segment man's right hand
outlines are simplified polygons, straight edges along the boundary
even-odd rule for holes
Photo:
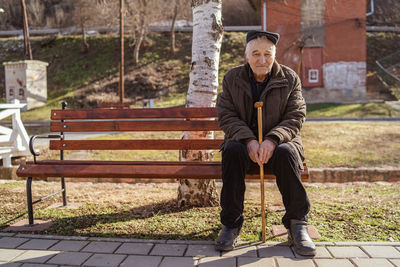
[[[262,164],[260,159],[259,158],[258,152],[259,148],[259,144],[258,141],[254,140],[252,140],[247,143],[247,148],[249,155],[250,159],[255,163],[256,163],[260,165]]]

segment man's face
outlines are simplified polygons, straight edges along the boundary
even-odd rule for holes
[[[265,39],[257,39],[250,41],[249,46],[245,54],[246,60],[249,64],[256,78],[259,77],[263,77],[265,78],[267,74],[271,71],[272,67],[275,57],[275,53],[276,49],[274,44],[270,41]]]

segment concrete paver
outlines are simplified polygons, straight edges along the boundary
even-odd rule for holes
[[[59,241],[57,240],[39,239],[32,239],[27,242],[19,246],[18,249],[33,250],[43,250],[47,249]]]
[[[192,256],[203,257],[220,256],[220,252],[215,250],[214,245],[189,245],[187,250],[185,254],[185,256]]]
[[[147,255],[152,248],[153,248],[154,244],[150,243],[124,243],[119,247],[115,253],[118,254],[126,254],[143,255]]]
[[[3,267],[18,267],[22,266],[22,263],[18,263],[10,262],[12,263],[1,262],[0,260],[0,266]]]
[[[38,263],[44,263],[51,258],[59,253],[59,251],[55,251],[37,250],[30,250],[26,251],[12,260],[15,262],[19,262]]]
[[[26,263],[21,266],[22,267],[57,267],[57,265],[43,264],[36,264]]]
[[[162,259],[162,257],[160,256],[138,256],[134,255],[136,256],[129,256],[122,262],[120,266],[123,267],[144,267],[142,266],[151,267],[157,267],[160,263]]]
[[[198,267],[231,267],[236,266],[236,258],[232,257],[205,257],[207,258],[202,258],[199,260],[199,264]]]
[[[390,263],[391,261],[393,265],[394,263],[394,266],[399,267],[400,267],[400,260],[394,259],[389,259]]]
[[[85,266],[104,267],[118,266],[127,256],[125,255],[105,254],[94,254],[82,265]]]
[[[362,258],[368,258],[368,255],[363,252],[359,247],[353,247],[349,246],[345,247],[338,247],[328,246],[327,248],[332,254],[335,258],[353,258],[357,257]]]
[[[48,261],[48,263],[54,264],[67,265],[80,265],[85,261],[92,255],[91,253],[75,252],[62,252],[57,255]]]
[[[314,257],[315,259],[320,258],[332,258],[331,254],[328,251],[325,247],[317,246],[316,249],[316,256]],[[309,257],[308,257],[300,255],[293,251],[295,255],[296,258],[311,258]]]
[[[0,238],[0,248],[15,248],[24,243],[28,241],[30,239],[24,238],[6,237],[2,237],[4,238]]]
[[[189,267],[191,266],[195,267],[197,264],[197,260],[191,257],[164,257],[159,267],[173,267],[182,266]]]
[[[287,267],[291,266],[302,267],[316,267],[311,259],[298,259],[282,258],[278,258],[277,261],[279,267]]]
[[[237,257],[238,267],[276,267],[275,262],[273,258],[261,258],[243,257]]]
[[[383,246],[361,246],[361,248],[367,252],[371,257],[376,258],[399,258],[400,260],[400,252],[393,247]]]
[[[10,261],[12,260],[23,253],[25,252],[23,250],[9,249],[0,249],[0,261]]]
[[[88,241],[77,241],[67,240],[63,240],[49,248],[49,250],[69,251],[79,251],[90,242]]]
[[[167,256],[183,256],[187,247],[187,245],[179,244],[156,244],[152,251],[151,251],[150,255]]]
[[[372,242],[334,242],[334,245],[337,246],[372,246],[370,245],[379,246],[400,246],[400,242],[389,242],[376,241]]]
[[[85,252],[104,253],[112,253],[123,243],[119,242],[108,242],[98,241],[94,241],[92,242],[91,242],[85,247],[80,251]]]
[[[294,254],[290,248],[291,247],[283,246],[258,246],[258,249],[259,257],[278,257],[293,258],[295,257]]]
[[[15,233],[0,232],[0,237],[10,237],[15,235]]]
[[[249,246],[245,247],[240,247],[228,252],[224,252],[223,251],[222,256],[227,257],[237,256],[246,257],[257,257],[257,251],[255,246]]]
[[[72,236],[46,235],[28,234],[23,233],[19,233],[15,235],[15,237],[32,238],[48,239],[61,240],[87,240],[88,238],[89,237],[79,236]]]
[[[318,267],[354,267],[354,265],[347,259],[315,259],[315,262]]]
[[[356,266],[359,267],[393,267],[393,266],[388,260],[384,259],[361,259],[355,258],[357,259],[351,259]]]

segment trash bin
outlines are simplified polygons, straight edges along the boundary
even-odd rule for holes
[[[25,103],[28,105],[21,111],[25,111],[37,107],[43,106],[47,100],[47,69],[48,63],[36,60],[23,60],[25,61],[9,62],[4,62],[5,72],[6,99],[7,103],[13,103],[14,98],[20,101],[20,103]]]

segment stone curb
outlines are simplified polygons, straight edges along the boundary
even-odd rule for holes
[[[362,181],[367,182],[376,182],[380,181],[389,182],[396,182],[400,181],[400,167],[390,167],[386,168],[374,167],[360,167],[358,168],[309,168],[310,178],[309,182],[330,183],[342,183]]]

